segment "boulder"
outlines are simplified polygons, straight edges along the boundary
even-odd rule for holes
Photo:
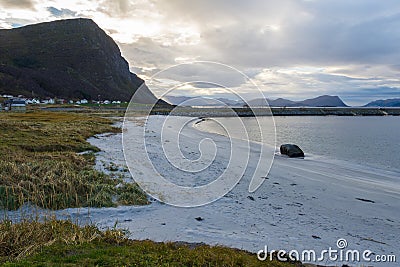
[[[304,153],[297,145],[293,144],[284,144],[280,146],[280,153],[284,155],[286,155],[292,158],[293,157],[304,157]]]

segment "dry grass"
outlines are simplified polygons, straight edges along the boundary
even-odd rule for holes
[[[8,220],[3,220],[0,224],[0,262],[13,261],[24,258],[36,252],[44,247],[57,243],[68,245],[78,245],[91,242],[97,240],[103,240],[117,243],[122,242],[125,235],[124,231],[116,229],[101,231],[93,225],[79,226],[68,220],[60,220],[50,217],[41,222],[37,221],[25,220],[19,223],[14,223]]]
[[[98,133],[111,132],[119,132],[120,129],[112,127],[110,120],[89,114],[85,114],[50,112],[32,112],[28,113],[0,113],[0,208],[11,210],[17,209],[23,204],[28,202],[47,209],[61,209],[71,207],[80,207],[85,206],[100,207],[114,206],[118,204],[147,204],[146,195],[135,185],[125,184],[93,169],[94,159],[94,153],[99,149],[87,143],[86,139]],[[76,153],[76,152],[91,151],[83,156]]]
[[[0,222],[0,262],[5,266],[125,266],[235,266],[302,266],[299,262],[293,263],[287,263],[268,260],[260,263],[255,254],[240,250],[217,246],[183,244],[171,243],[158,243],[150,241],[136,241],[127,239],[124,231],[113,229],[101,231],[93,225],[80,227],[68,221],[59,221],[51,218],[42,222],[33,221],[33,222],[26,221],[17,224],[7,221]]]

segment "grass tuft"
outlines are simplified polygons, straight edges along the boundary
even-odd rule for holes
[[[147,197],[136,184],[129,185],[124,183],[119,179],[113,179],[109,176],[93,169],[95,159],[94,154],[99,149],[87,143],[86,139],[96,134],[107,132],[120,132],[120,129],[113,127],[111,120],[87,114],[49,112],[30,112],[26,113],[0,113],[0,209],[16,210],[27,202],[51,210],[75,207],[108,207],[120,204],[128,205],[137,204],[147,204]],[[91,151],[90,153],[76,154],[85,151]],[[121,202],[112,200],[120,198]]]
[[[0,262],[5,266],[114,266],[223,266],[231,267],[242,266],[302,266],[300,262],[288,263],[276,261],[259,261],[256,255],[245,251],[219,246],[211,246],[199,244],[171,243],[159,243],[147,240],[143,241],[130,240],[126,238],[126,232],[116,229],[110,229],[102,231],[92,225],[80,227],[68,221],[61,221],[51,218],[43,222],[31,221],[25,221],[17,224],[7,221],[0,222]]]

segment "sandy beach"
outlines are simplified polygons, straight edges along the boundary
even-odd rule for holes
[[[257,252],[266,246],[270,249],[299,250],[314,250],[318,253],[329,248],[337,249],[336,243],[338,239],[346,239],[348,249],[364,251],[369,249],[375,254],[392,254],[399,255],[399,243],[400,215],[397,208],[400,198],[399,173],[375,169],[318,156],[308,155],[303,159],[291,159],[276,153],[270,173],[257,191],[249,194],[250,173],[246,171],[243,177],[233,190],[220,199],[210,204],[199,207],[185,208],[176,207],[162,203],[151,198],[152,204],[145,206],[122,206],[114,208],[86,208],[61,210],[55,212],[58,217],[65,216],[84,223],[91,222],[103,229],[116,226],[128,230],[131,239],[150,239],[156,241],[180,241],[228,246]],[[122,134],[101,134],[89,139],[90,143],[101,149],[96,155],[96,168],[110,174],[109,166],[113,166],[112,173],[123,176],[128,181],[132,179],[126,167],[122,144]],[[149,152],[149,156],[157,164],[159,169],[165,168],[176,183],[186,185],[199,185],[209,183],[212,179],[212,174],[219,174],[218,166],[224,166],[227,160],[227,153],[217,153],[211,169],[196,174],[190,173],[184,174],[180,171],[169,168],[161,158],[161,154],[155,150]],[[194,158],[199,157],[198,142],[205,138],[213,139],[218,149],[229,146],[230,140],[226,137],[201,131],[191,126],[184,131],[180,146],[184,155],[190,152]],[[132,125],[139,137],[143,133],[143,120],[138,119]],[[368,266],[397,266],[395,263],[363,263]],[[154,123],[162,123],[164,116],[151,116]],[[20,211],[8,212],[10,218],[21,215]],[[249,171],[256,166],[251,157],[248,164]],[[242,170],[238,168],[231,170],[231,174],[240,174]],[[184,117],[175,117],[176,125],[180,124]],[[178,131],[178,127],[167,127],[166,131]],[[151,138],[160,139],[159,133],[154,132]],[[326,261],[318,264],[337,264],[339,263]],[[140,141],[131,144],[140,146]],[[351,263],[352,267],[362,263]],[[137,158],[138,163],[144,159]],[[194,119],[193,124],[199,121]]]
[[[239,248],[255,252],[267,246],[272,249],[298,250],[311,249],[318,251],[331,247],[336,249],[336,241],[341,238],[347,239],[349,249],[357,249],[361,251],[368,249],[377,254],[398,254],[400,219],[398,205],[400,198],[399,173],[379,170],[316,156],[310,156],[303,159],[292,159],[276,155],[270,172],[263,185],[254,193],[248,193],[249,177],[245,175],[235,188],[221,199],[208,205],[194,208],[178,208],[155,201],[148,206],[89,209],[72,209],[61,211],[83,220],[90,219],[102,228],[113,227],[117,221],[119,226],[130,231],[130,237],[134,239],[149,239],[157,241],[174,241],[201,242]],[[97,154],[98,167],[111,163],[121,167],[125,166],[120,134],[108,135],[104,134],[88,140],[103,151]],[[229,141],[227,137],[201,132],[192,127],[187,134],[198,137],[191,139],[194,143],[200,138],[212,138],[224,147]],[[203,176],[196,175],[197,183],[209,182],[209,172]],[[137,123],[135,127],[141,132],[143,125]],[[179,178],[180,172],[171,173]],[[215,161],[225,161],[221,157]],[[169,127],[170,132],[176,130]],[[391,266],[388,262],[383,266]]]

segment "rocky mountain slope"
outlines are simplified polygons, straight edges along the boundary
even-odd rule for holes
[[[373,101],[365,105],[365,107],[400,107],[400,98],[392,98],[394,99],[379,100]]]
[[[130,72],[128,63],[121,55],[120,49],[110,36],[109,36],[90,19],[71,19],[43,23],[7,30],[0,30],[0,94],[24,95],[28,97],[54,97],[72,99],[101,99],[129,101],[132,95],[144,81]],[[145,103],[154,102],[155,97],[146,87],[138,101]]]
[[[274,107],[338,107],[346,107],[347,105],[337,96],[322,95],[324,96],[318,96],[318,97],[301,101],[294,101],[282,98],[274,99],[267,99],[269,106]],[[246,104],[242,101],[237,101],[224,98],[215,98],[217,99],[201,97],[173,96],[165,96],[164,99],[168,102],[175,105],[203,106],[242,106]],[[250,100],[247,104],[253,107],[260,106],[266,106],[267,104],[266,100],[262,98]]]
[[[322,95],[324,96],[319,96],[315,98],[308,99],[301,101],[293,101],[281,98],[273,100],[268,99],[268,104],[273,107],[284,107],[282,106],[291,107],[302,107],[300,106],[309,107],[347,107],[347,105],[337,96]],[[265,106],[265,99],[255,99],[250,101],[249,100],[249,105],[256,106]]]

